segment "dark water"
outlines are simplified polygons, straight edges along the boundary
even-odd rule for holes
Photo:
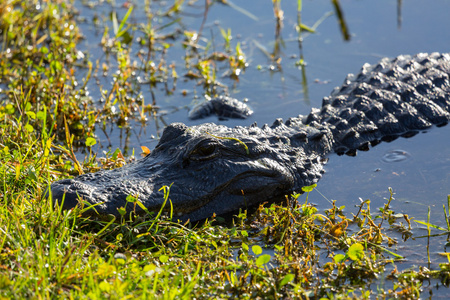
[[[175,93],[169,97],[159,85],[154,89],[143,87],[142,92],[148,104],[151,89],[160,108],[157,119],[150,119],[144,126],[137,124],[121,129],[110,125],[104,132],[98,130],[99,151],[108,147],[121,149],[126,153],[145,145],[152,149],[156,144],[165,123],[180,122],[193,125],[204,122],[222,123],[228,126],[271,123],[277,118],[285,118],[308,113],[312,107],[320,107],[322,98],[343,81],[347,73],[356,73],[365,62],[375,63],[382,57],[392,57],[402,54],[415,54],[421,52],[450,52],[450,0],[425,1],[421,0],[402,1],[400,16],[398,1],[349,0],[340,1],[351,38],[348,42],[343,40],[335,15],[329,16],[319,25],[315,34],[305,34],[303,42],[303,54],[307,65],[305,70],[307,85],[305,91],[302,84],[305,80],[300,69],[294,65],[300,54],[295,27],[297,20],[297,1],[280,1],[284,14],[284,26],[280,34],[284,45],[281,49],[281,69],[270,70],[273,64],[261,49],[261,45],[269,52],[273,52],[275,47],[275,22],[271,1],[251,0],[233,2],[256,16],[255,20],[233,8],[216,3],[210,8],[204,30],[204,35],[209,38],[214,37],[218,44],[222,41],[218,28],[230,28],[233,36],[232,45],[239,41],[250,64],[238,83],[222,79],[229,86],[231,95],[240,99],[247,98],[255,113],[247,120],[220,121],[213,117],[197,121],[187,120],[187,109],[197,102],[193,95],[202,95],[202,88],[189,81],[179,80]],[[329,207],[328,200],[336,199],[340,205],[346,205],[349,211],[353,211],[360,198],[372,200],[372,208],[381,207],[388,196],[388,187],[392,187],[396,195],[392,206],[395,211],[408,214],[418,220],[426,220],[428,207],[431,207],[432,224],[445,226],[442,207],[450,193],[450,125],[443,128],[435,128],[409,139],[400,138],[390,143],[383,143],[367,152],[359,152],[357,157],[331,156],[324,178],[319,182],[318,191],[311,194],[312,201],[320,207]],[[91,21],[94,14],[106,20],[113,9],[121,16],[125,15],[124,1],[116,1],[116,6],[104,4],[89,10],[86,6],[78,5],[82,16],[87,19],[82,29],[87,38],[85,46],[95,58],[105,59],[97,43],[103,33],[103,28],[94,26]],[[405,267],[416,264],[426,265],[426,239],[417,239],[398,244],[399,253],[408,256]],[[310,26],[333,9],[330,0],[303,1],[302,22]],[[202,1],[195,7],[187,7],[186,12],[198,15],[192,18],[186,14],[183,22],[186,27],[198,30],[203,16]],[[437,263],[448,261],[438,252],[444,252],[445,237],[431,240],[431,267],[437,268]],[[168,57],[183,66],[183,49],[175,43]],[[146,22],[143,6],[139,1],[132,15],[132,22]],[[427,233],[414,223],[415,233],[419,235]],[[99,87],[91,86],[91,92],[94,96]],[[188,96],[181,96],[182,89],[188,90]],[[105,78],[103,83],[107,85],[111,78]]]

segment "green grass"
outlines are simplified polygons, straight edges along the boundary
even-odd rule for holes
[[[123,166],[134,157],[125,158],[119,151],[107,153],[98,160],[91,148],[95,142],[95,123],[115,122],[122,126],[130,118],[146,118],[146,114],[155,114],[154,107],[142,101],[138,83],[132,73],[142,68],[149,74],[149,82],[176,81],[178,74],[175,67],[162,60],[156,64],[156,53],[162,54],[171,47],[168,37],[161,37],[151,23],[152,18],[139,29],[151,42],[152,53],[139,67],[132,63],[129,38],[138,30],[127,22],[127,15],[120,21],[116,15],[111,34],[106,28],[101,42],[105,52],[116,57],[117,66],[101,65],[90,62],[88,53],[82,53],[76,48],[82,37],[76,21],[76,11],[70,2],[0,1],[1,52],[0,61],[2,91],[0,98],[0,297],[7,299],[36,298],[136,298],[163,299],[218,298],[275,299],[298,298],[369,298],[375,295],[381,298],[415,298],[421,295],[423,284],[432,277],[446,286],[449,282],[450,264],[442,264],[439,270],[430,271],[425,268],[399,271],[396,267],[402,258],[393,247],[402,235],[408,238],[412,235],[409,216],[396,214],[391,207],[392,194],[383,207],[373,211],[368,200],[361,203],[358,214],[350,215],[335,203],[321,212],[308,202],[308,195],[314,187],[305,190],[306,196],[294,195],[286,198],[286,203],[262,206],[254,213],[240,212],[231,223],[224,223],[218,218],[197,225],[173,223],[168,216],[110,219],[83,218],[81,207],[64,211],[50,201],[45,193],[51,182],[84,173]],[[184,31],[182,38],[187,50],[185,77],[196,81],[211,95],[221,86],[216,77],[218,63],[225,62],[230,80],[237,80],[246,66],[245,56],[239,45],[231,47],[230,31],[222,30],[226,49],[214,52],[211,42],[201,47],[191,31]],[[102,92],[103,106],[96,106],[85,89],[88,81],[103,71],[114,76],[114,85]],[[161,15],[171,15],[182,9],[183,1],[178,1]],[[77,159],[77,149],[86,149],[86,157],[83,162]],[[118,103],[120,113],[111,115],[111,107]],[[421,222],[427,226],[430,239],[432,223]],[[280,1],[276,1],[276,11],[280,14]],[[166,201],[170,199],[170,188],[166,189]]]

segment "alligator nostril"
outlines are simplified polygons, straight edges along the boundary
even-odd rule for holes
[[[74,183],[75,180],[71,179],[64,179],[57,182],[57,183],[61,185],[72,185],[70,184]]]

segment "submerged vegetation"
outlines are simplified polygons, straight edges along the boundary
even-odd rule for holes
[[[94,14],[94,26],[102,32],[98,42],[103,52],[102,57],[92,61],[88,50],[81,47],[83,36],[80,26],[84,21],[71,1],[11,1],[0,1],[0,175],[0,297],[5,298],[156,298],[161,299],[188,298],[244,298],[248,299],[327,298],[418,298],[427,290],[424,284],[449,286],[450,282],[450,263],[442,263],[436,271],[425,267],[402,269],[402,256],[397,253],[396,244],[415,237],[410,223],[427,226],[427,239],[448,236],[450,229],[434,225],[429,221],[412,222],[409,216],[393,212],[393,191],[383,207],[374,211],[369,200],[362,201],[356,214],[345,212],[344,207],[333,201],[329,209],[319,210],[308,202],[308,195],[315,187],[306,187],[304,196],[292,195],[282,204],[263,205],[251,213],[242,210],[232,221],[217,217],[200,224],[181,224],[160,213],[155,219],[148,216],[128,218],[131,212],[121,211],[122,218],[99,219],[82,217],[83,206],[64,212],[46,197],[47,186],[53,181],[88,172],[119,167],[134,159],[134,155],[124,155],[119,150],[103,153],[99,159],[92,149],[96,142],[96,131],[104,130],[110,123],[124,129],[132,122],[145,122],[159,117],[155,95],[162,86],[166,96],[174,93],[180,80],[192,82],[192,91],[182,90],[181,95],[194,94],[197,86],[207,97],[222,93],[239,81],[248,66],[248,59],[240,43],[233,43],[231,30],[220,28],[221,41],[205,37],[208,8],[202,8],[200,29],[186,29],[180,19],[185,5],[201,5],[195,1],[174,1],[170,6],[145,0],[147,21],[131,21],[133,9],[131,2],[124,2],[121,17],[114,9],[107,21]],[[277,33],[283,27],[283,16],[280,1],[272,1]],[[301,1],[298,1],[298,29],[300,48],[302,31],[313,33],[320,22],[310,27],[301,23]],[[166,57],[178,42],[184,53],[183,62],[170,62]],[[281,38],[271,54],[266,51],[273,68],[279,68]],[[252,17],[250,13],[226,1],[218,1]],[[170,187],[165,187],[166,205],[170,205]],[[450,213],[448,205],[443,216],[448,225]],[[433,228],[442,231],[443,235],[433,236]],[[295,65],[303,67],[302,55]],[[338,1],[332,1],[333,7],[340,10]]]

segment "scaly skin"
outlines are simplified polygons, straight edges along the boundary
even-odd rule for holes
[[[244,119],[248,117],[253,114],[253,110],[249,106],[244,103],[232,98],[225,96],[220,96],[199,104],[192,108],[189,113],[189,118],[193,120],[198,119],[204,118],[210,115],[214,114],[221,118],[233,118]]]
[[[195,221],[209,217],[215,213],[219,215],[285,195],[317,182],[323,174],[323,165],[328,155],[333,152],[353,154],[358,149],[366,149],[384,140],[392,140],[400,136],[408,137],[433,125],[444,126],[450,119],[450,55],[435,53],[411,56],[400,56],[394,59],[384,59],[378,64],[371,66],[366,63],[358,75],[349,75],[342,86],[335,89],[329,97],[324,98],[322,109],[313,109],[309,115],[292,118],[283,123],[279,118],[272,126],[227,127],[210,123],[189,127],[180,123],[171,124],[165,130],[157,146],[147,157],[115,170],[87,174],[53,183],[51,187],[53,199],[61,203],[64,197],[64,209],[76,206],[80,198],[94,205],[98,213],[118,215],[117,208],[127,206],[128,211],[132,209],[132,204],[126,202],[126,197],[130,194],[137,197],[150,211],[158,211],[163,203],[163,192],[158,190],[165,185],[172,185],[170,192],[174,213],[179,219]]]

